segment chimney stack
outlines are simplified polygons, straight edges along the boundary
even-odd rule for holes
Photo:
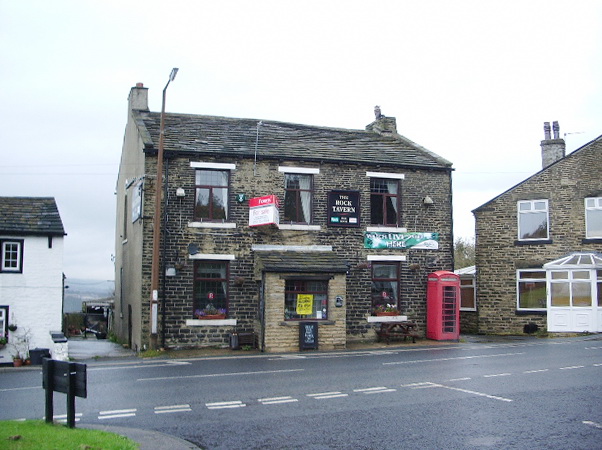
[[[546,168],[555,162],[565,157],[565,141],[559,137],[559,125],[557,121],[554,121],[552,125],[553,133],[553,138],[551,138],[550,122],[544,122],[544,139],[541,143],[542,164],[542,168]]]
[[[143,83],[137,82],[135,87],[132,87],[130,93],[128,100],[130,110],[139,110],[148,111],[148,88],[144,87]]]
[[[397,135],[396,123],[396,119],[393,117],[388,117],[384,116],[381,112],[380,106],[375,106],[374,111],[375,117],[375,121],[370,124],[366,126],[366,130],[374,132],[383,136],[389,136],[393,137]]]

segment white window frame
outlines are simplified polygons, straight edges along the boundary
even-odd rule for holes
[[[549,207],[549,203],[548,199],[535,199],[533,200],[521,200],[517,202],[517,223],[518,233],[517,231],[519,241],[536,241],[549,240],[550,232]],[[540,238],[531,238],[527,239],[521,237],[521,216],[529,214],[540,214],[544,211],[546,215],[546,237]],[[535,210],[535,203],[539,202],[545,202],[545,211],[539,210]],[[521,205],[525,204],[530,204],[530,210],[521,210]]]
[[[476,278],[473,276],[466,276],[464,277],[460,276],[460,289],[461,293],[460,304],[460,311],[477,311],[476,302]],[[462,291],[467,290],[472,289],[473,303],[474,307],[461,307]],[[462,284],[462,281],[466,280],[470,280],[470,284]]]
[[[0,272],[21,273],[23,269],[23,263],[22,259],[23,253],[23,244],[24,244],[22,240],[17,240],[5,239],[0,241],[1,242],[0,249],[1,253],[0,258]],[[17,267],[6,267],[7,262],[6,257],[7,245],[14,245],[17,244]]]
[[[592,211],[599,211],[602,215],[602,197],[589,197],[584,199],[585,214],[585,218],[586,238],[594,239],[595,238],[602,238],[602,226],[598,227],[601,231],[599,234],[591,234],[588,217],[588,212]]]
[[[545,269],[537,268],[528,268],[524,269],[520,269],[516,271],[516,311],[547,311],[547,301],[543,307],[537,308],[520,308],[520,282],[526,283],[531,282],[544,283],[546,291],[545,293],[545,297],[547,300],[548,292],[547,275]],[[521,278],[520,274],[523,272],[540,272],[545,274],[544,278]]]

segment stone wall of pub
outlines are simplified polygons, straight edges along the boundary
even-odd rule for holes
[[[446,171],[401,169],[387,166],[359,166],[345,163],[335,164],[292,161],[283,162],[260,160],[254,165],[253,160],[235,159],[213,160],[207,157],[169,159],[166,241],[162,277],[166,267],[177,267],[177,276],[165,278],[166,316],[166,342],[169,347],[227,346],[231,332],[258,332],[259,302],[259,282],[254,280],[254,258],[250,247],[255,244],[288,245],[330,245],[335,253],[350,264],[346,287],[346,340],[374,339],[373,327],[365,319],[370,313],[370,269],[366,255],[406,255],[407,260],[401,263],[401,313],[417,322],[423,334],[426,321],[426,276],[434,270],[452,270],[452,222],[450,173]],[[439,250],[365,250],[362,235],[370,221],[369,179],[365,171],[404,173],[406,178],[402,182],[402,226],[410,232],[439,232]],[[248,201],[237,203],[237,194],[243,194],[248,198],[276,194],[282,203],[284,196],[284,175],[278,171],[278,165],[320,168],[320,173],[314,176],[313,223],[322,227],[319,231],[297,231],[248,226]],[[190,243],[198,245],[201,254],[235,254],[235,260],[230,262],[229,317],[237,319],[237,326],[213,327],[185,326],[186,319],[191,319],[193,310],[193,261],[189,260],[188,247]],[[187,226],[193,219],[195,170],[190,167],[190,161],[236,163],[236,169],[231,172],[228,222],[236,222],[236,228],[194,228]],[[355,190],[361,192],[361,228],[327,227],[327,198],[330,190]],[[148,246],[152,240],[152,226],[145,229]],[[425,206],[422,200],[427,195],[433,199],[434,205]],[[185,189],[185,197],[176,197],[175,192],[180,187]],[[334,337],[332,346],[341,345]],[[145,214],[149,214],[148,202],[145,206]]]

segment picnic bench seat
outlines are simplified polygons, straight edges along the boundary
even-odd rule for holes
[[[389,345],[391,338],[399,338],[403,337],[404,341],[409,337],[411,337],[414,344],[419,336],[415,329],[417,324],[407,321],[404,322],[384,322],[380,324],[380,328],[376,328],[376,332],[378,337],[378,341],[385,341]]]

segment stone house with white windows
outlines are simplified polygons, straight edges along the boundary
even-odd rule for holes
[[[477,302],[475,311],[462,311],[464,322],[472,321],[480,333],[510,333],[533,331],[535,327],[553,332],[602,332],[602,222],[602,136],[565,156],[565,142],[559,135],[559,123],[553,122],[553,136],[548,122],[544,126],[544,139],[541,143],[542,155],[542,170],[474,210],[476,225],[476,290]]]
[[[12,363],[12,357],[18,353],[25,358],[33,349],[47,349],[54,359],[67,359],[67,342],[61,332],[64,282],[63,267],[63,244],[65,233],[62,221],[54,198],[38,197],[0,197],[0,337],[5,336],[8,342],[0,351],[0,364]]]
[[[158,149],[161,114],[148,110],[148,90],[140,83],[130,91],[128,116],[117,185],[115,332],[137,350],[155,346],[171,348],[230,345],[234,336],[252,336],[252,343],[267,352],[299,350],[300,322],[316,324],[319,349],[344,349],[349,341],[376,338],[370,317],[377,303],[396,305],[403,316],[416,322],[423,336],[426,317],[426,279],[429,272],[453,269],[452,198],[451,163],[397,133],[396,120],[375,110],[376,120],[363,130],[340,129],[270,121],[169,113],[165,117],[159,289],[155,298],[151,298],[152,243]]]

